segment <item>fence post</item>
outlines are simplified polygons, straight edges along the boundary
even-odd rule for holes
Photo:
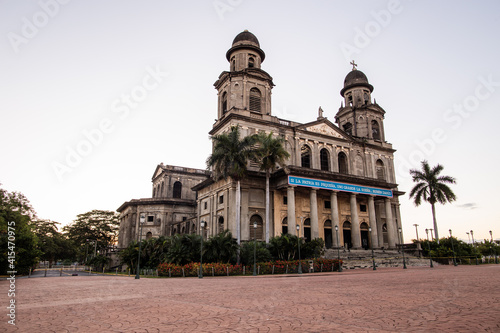
[[[115,275],[117,275],[118,269],[117,267],[115,270]]]
[[[60,272],[60,278],[62,275],[63,267],[62,269],[61,267]]]
[[[227,276],[229,276],[229,268],[230,267],[226,266]]]
[[[48,276],[47,275],[47,268],[45,268],[45,272],[44,277]]]
[[[260,273],[260,266],[256,267],[258,268],[257,271],[257,275],[261,274]]]
[[[183,277],[185,277],[185,273],[184,268],[183,266],[182,269]]]
[[[91,275],[92,269],[92,267],[89,267],[89,275]]]
[[[130,276],[131,271],[129,267],[128,269],[128,275],[130,278]]]
[[[272,269],[272,274],[274,274],[274,270],[275,266],[273,264]]]
[[[32,277],[31,276],[32,269],[30,267],[29,274],[28,278]]]
[[[212,265],[212,276],[216,276],[214,274],[214,267]]]

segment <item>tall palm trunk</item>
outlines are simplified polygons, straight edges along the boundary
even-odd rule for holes
[[[431,203],[432,211],[433,222],[434,230],[435,237],[438,243],[439,243],[439,237],[437,224],[435,208],[435,204],[433,203]]]
[[[237,244],[240,245],[241,241],[241,195],[240,180],[237,181],[236,194],[236,228],[237,240]]]
[[[266,199],[265,226],[265,239],[266,243],[269,243],[270,231],[270,221],[269,223],[270,217],[269,219],[270,211],[270,191],[269,187],[270,173],[268,169],[266,172]]]

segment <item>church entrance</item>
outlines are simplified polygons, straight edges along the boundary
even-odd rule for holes
[[[367,223],[363,222],[360,226],[361,240],[361,244],[363,249],[368,250],[369,248],[369,243],[370,245],[369,238],[369,234],[368,227]]]
[[[332,227],[331,220],[327,220],[324,224],[324,236],[325,246],[327,249],[332,247],[333,243],[332,231]]]
[[[351,223],[347,221],[346,220],[343,224],[343,238],[344,246],[348,249],[352,247],[351,234]]]

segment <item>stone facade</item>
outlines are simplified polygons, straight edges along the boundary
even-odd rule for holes
[[[270,216],[269,223],[270,237],[286,232],[310,239],[320,237],[324,239],[327,247],[346,246],[357,248],[380,247],[393,248],[399,241],[398,229],[401,225],[398,196],[405,194],[397,189],[394,165],[394,149],[386,140],[384,121],[385,111],[372,98],[373,87],[363,73],[355,68],[346,76],[341,94],[345,100],[335,116],[336,125],[323,115],[323,109],[319,109],[317,119],[303,124],[273,116],[271,110],[271,91],[274,85],[271,76],[260,68],[265,56],[256,37],[247,30],[237,35],[226,55],[231,70],[222,72],[214,85],[218,92],[217,118],[209,135],[217,135],[228,132],[232,126],[239,126],[242,137],[260,132],[271,133],[284,139],[286,150],[291,154],[285,166],[272,171],[270,182]],[[157,226],[148,225],[153,236],[178,232],[199,232],[200,221],[207,222],[207,237],[228,228],[235,237],[244,241],[255,239],[265,240],[265,174],[253,163],[249,163],[248,176],[241,181],[241,228],[236,227],[236,183],[233,179],[215,181],[200,170],[196,170],[197,177],[192,177],[190,192],[183,183],[188,201],[184,206],[158,202],[159,209],[157,215],[162,219]],[[119,235],[123,246],[138,233],[137,213],[140,206],[154,211],[154,201],[172,197],[176,175],[158,167],[153,178],[153,199],[142,199],[144,203],[132,201],[120,206],[125,236]],[[181,225],[173,216],[186,216],[187,225]],[[186,212],[172,212],[173,207],[183,207]],[[252,228],[257,221],[257,229]]]

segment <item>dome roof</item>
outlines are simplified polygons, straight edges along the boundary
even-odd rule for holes
[[[264,51],[260,48],[260,44],[256,36],[252,33],[247,30],[245,30],[238,34],[234,39],[231,48],[227,51],[226,56],[227,60],[229,61],[232,53],[237,50],[242,49],[251,49],[258,53],[261,59],[261,62],[264,61],[265,55]]]
[[[343,97],[345,92],[345,91],[353,87],[358,86],[369,88],[370,92],[374,91],[373,90],[373,86],[369,83],[367,78],[365,74],[358,70],[354,69],[350,72],[349,72],[345,78],[344,83],[344,87],[340,92]]]
[[[234,46],[239,42],[248,42],[256,44],[259,48],[260,46],[259,41],[255,35],[247,30],[244,30],[244,31],[238,34],[234,39],[232,45]]]

